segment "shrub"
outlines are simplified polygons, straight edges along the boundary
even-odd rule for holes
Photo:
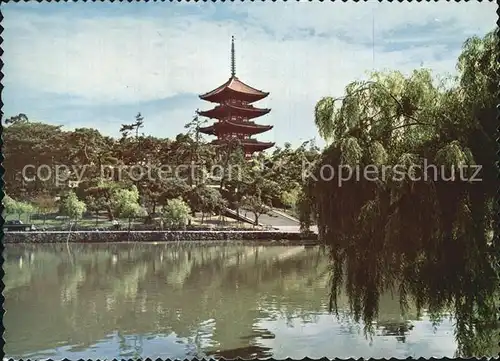
[[[167,201],[167,204],[163,207],[162,214],[162,218],[166,227],[171,228],[185,228],[189,222],[190,218],[191,210],[189,206],[180,198],[176,198]]]

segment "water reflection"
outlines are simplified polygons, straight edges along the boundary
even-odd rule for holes
[[[408,242],[404,242],[400,239],[393,239],[381,233],[377,237],[373,235],[339,239],[330,249],[330,256],[333,267],[330,303],[330,310],[337,312],[346,307],[337,303],[346,294],[348,298],[349,310],[355,320],[364,322],[366,334],[375,334],[374,323],[377,319],[381,305],[382,295],[390,291],[398,298],[402,314],[407,313],[411,304],[419,317],[425,309],[433,326],[439,325],[445,318],[454,318],[454,333],[457,343],[456,356],[469,357],[491,355],[497,356],[500,350],[498,346],[498,336],[500,330],[497,313],[500,297],[498,271],[499,254],[480,237],[459,238],[455,240],[437,235],[434,239]],[[386,334],[397,334],[402,342],[406,341],[406,336],[409,326],[405,323],[383,325]]]
[[[352,294],[339,292],[336,300],[338,315],[337,319],[328,313],[332,262],[328,252],[318,247],[274,247],[227,245],[181,244],[136,245],[130,244],[72,245],[69,253],[65,245],[7,246],[5,254],[5,335],[7,356],[18,358],[77,358],[200,357],[206,356],[243,357],[350,357],[452,356],[457,349],[452,321],[445,318],[435,329],[425,314],[418,315],[410,303],[405,316],[400,313],[399,300],[386,291],[380,297],[374,333],[365,335],[363,323],[358,323],[352,309]]]

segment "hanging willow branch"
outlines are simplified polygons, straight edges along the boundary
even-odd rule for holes
[[[343,98],[322,98],[316,106],[315,121],[322,136],[333,141],[324,151],[311,177],[303,188],[301,224],[306,228],[312,219],[316,219],[321,240],[329,246],[333,265],[330,304],[331,311],[337,312],[337,298],[344,287],[354,318],[363,321],[369,332],[372,322],[377,319],[379,297],[383,292],[398,290],[402,312],[408,308],[409,297],[416,305],[417,311],[427,307],[432,319],[439,319],[444,309],[453,310],[457,328],[458,356],[483,356],[488,353],[499,326],[496,314],[499,281],[498,274],[499,254],[491,251],[494,210],[493,204],[497,188],[496,174],[492,159],[485,149],[495,149],[494,139],[481,130],[493,128],[496,101],[491,90],[490,79],[497,79],[500,68],[496,60],[500,53],[497,43],[488,35],[484,39],[467,42],[460,60],[461,80],[452,90],[435,87],[429,72],[419,69],[407,78],[400,73],[376,74],[373,81],[350,83]],[[336,170],[347,165],[364,170],[367,166],[387,167],[387,174],[372,180],[363,177],[347,179],[340,184],[337,177],[326,179],[322,173],[327,166]],[[460,178],[463,167],[468,167],[463,174],[471,176],[470,167],[477,163],[483,166],[482,183]],[[480,69],[476,64],[478,58],[489,66]],[[426,163],[437,167],[425,170]],[[338,101],[343,102],[339,108],[335,107]]]

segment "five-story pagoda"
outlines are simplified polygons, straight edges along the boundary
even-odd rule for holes
[[[250,157],[252,153],[265,150],[275,145],[273,142],[260,142],[250,136],[266,132],[274,127],[271,125],[260,125],[250,120],[264,115],[270,112],[270,109],[263,109],[255,107],[251,104],[268,96],[269,93],[258,90],[249,86],[238,79],[235,74],[235,61],[234,38],[232,36],[231,51],[231,76],[227,82],[213,90],[200,96],[200,99],[219,104],[212,109],[205,111],[198,111],[199,115],[218,120],[213,125],[200,128],[199,131],[204,134],[218,136],[211,144],[222,145],[226,144],[233,139],[237,138],[242,146],[246,157]]]

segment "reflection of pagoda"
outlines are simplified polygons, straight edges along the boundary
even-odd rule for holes
[[[205,134],[217,136],[217,139],[212,142],[212,144],[220,145],[225,144],[230,140],[235,138],[239,139],[244,149],[245,156],[249,157],[253,152],[262,151],[275,145],[271,142],[260,142],[250,136],[265,132],[273,128],[271,125],[260,125],[250,120],[269,113],[271,109],[264,109],[253,107],[252,103],[267,97],[269,93],[260,91],[249,86],[239,80],[235,75],[235,61],[234,38],[233,36],[231,50],[231,76],[227,82],[215,89],[207,93],[200,96],[200,99],[219,104],[210,110],[197,112],[197,114],[210,118],[219,120],[211,126],[200,128],[199,131]]]

